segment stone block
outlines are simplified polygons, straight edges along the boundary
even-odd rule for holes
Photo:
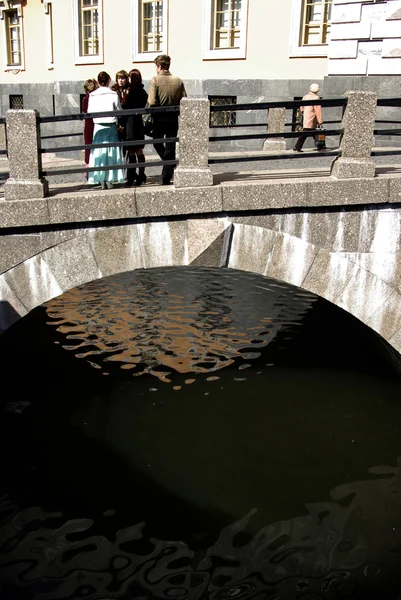
[[[40,143],[40,135],[39,126],[37,122],[38,114],[35,110],[8,110],[6,117],[6,121],[8,145],[8,153],[10,172],[10,178],[18,180],[38,180],[40,176],[41,166]]]
[[[379,251],[366,252],[346,253],[342,255],[347,258],[360,267],[371,273],[394,288],[401,291],[401,251],[388,252],[377,250]],[[375,236],[372,241],[372,245],[374,246]]]
[[[148,217],[168,215],[178,215],[193,214],[207,212],[220,212],[222,209],[222,191],[220,186],[191,188],[176,188],[169,186],[162,186],[164,187],[150,188],[142,187],[136,190],[136,210],[139,217]]]
[[[368,62],[366,57],[360,57],[353,59],[332,59],[330,58],[328,62],[328,75],[346,75],[350,74],[361,75],[366,75]]]
[[[0,124],[0,150],[5,150],[7,149],[6,136],[6,129],[5,124]]]
[[[131,218],[136,216],[135,201],[135,190],[129,188],[110,191],[97,190],[92,192],[81,192],[73,194],[60,194],[48,199],[49,217],[51,223],[68,223],[109,220],[114,219]]]
[[[187,236],[187,223],[183,221],[175,222],[156,222],[139,224],[137,225],[145,268],[152,268],[168,266],[183,265],[188,264],[188,257],[186,244]]]
[[[387,39],[383,40],[382,45],[382,57],[387,58],[401,58],[401,37],[397,39]],[[400,24],[400,37],[401,35],[401,22]]]
[[[395,178],[389,178],[389,202],[392,203],[401,203],[401,178],[397,177],[393,177]]]
[[[396,75],[391,77],[380,77],[379,79],[380,83],[379,88],[379,97],[384,97],[386,98],[395,97],[399,98],[400,94],[401,80],[401,76],[397,77]]]
[[[182,167],[179,165],[176,169],[174,175],[174,185],[178,188],[187,188],[209,186],[213,186],[213,173],[209,167]]]
[[[362,5],[358,3],[342,4],[344,3],[338,4],[334,3],[332,10],[331,20],[332,24],[335,23],[342,23],[359,22],[361,18],[361,11]]]
[[[46,301],[62,293],[62,289],[57,281],[40,255],[38,255],[13,268],[4,274],[4,278],[10,287],[29,311]]]
[[[325,180],[315,180],[307,182],[307,197],[305,202],[307,206],[344,206],[351,205],[380,204],[388,201],[389,193],[389,184],[388,179],[376,178],[372,179],[356,178],[341,180],[337,180],[333,178],[328,178]]]
[[[323,85],[325,92],[325,97],[337,98],[343,95],[349,90],[355,90],[355,79],[353,76],[347,75],[341,77],[333,75],[334,76],[325,76]],[[330,59],[328,65],[330,68]]]
[[[283,133],[285,129],[286,113],[286,108],[272,108],[268,110],[268,123],[267,132],[268,134]],[[278,152],[284,151],[286,148],[286,143],[284,138],[271,138],[265,140],[263,144],[263,150],[267,151]]]
[[[18,227],[43,224],[49,222],[48,210],[47,205],[47,200],[24,200],[10,201],[0,200],[0,228],[11,227]]]
[[[393,292],[393,288],[374,275],[363,269],[359,268],[348,284],[338,301],[337,305],[346,310],[361,320],[362,322],[367,323],[374,314]]]
[[[288,182],[282,182],[270,181],[254,183],[222,183],[223,205],[223,211],[252,210],[256,210],[274,208],[281,208],[301,206],[305,206],[307,202],[307,180],[299,180]]]
[[[332,167],[331,175],[339,179],[356,178],[371,178],[375,177],[375,164],[373,160],[369,159],[357,158],[339,157],[333,162]]]
[[[328,59],[347,59],[351,58],[354,59],[357,57],[358,49],[358,41],[354,40],[346,41],[343,40],[339,41],[334,41],[330,42],[328,49]]]
[[[0,273],[3,273],[8,270],[27,259],[39,253],[41,249],[40,238],[40,234],[28,234],[24,235],[16,235],[0,236]]]
[[[193,98],[182,98],[180,105],[179,130],[178,134],[180,142],[179,151],[179,165],[182,169],[189,168],[208,169],[209,126],[210,104],[208,99],[204,98],[195,99]],[[181,180],[181,186],[188,181],[188,177],[180,176]],[[199,172],[198,177],[202,180],[204,177]],[[188,183],[184,186],[188,187]]]
[[[317,254],[313,263],[303,282],[303,288],[335,304],[358,269],[356,265],[345,258],[321,248]]]
[[[209,95],[224,96],[228,95],[235,96],[251,96],[256,97],[263,94],[262,87],[264,80],[260,79],[205,79],[203,82],[203,91],[205,95]]]
[[[48,181],[44,178],[32,180],[26,179],[15,179],[11,178],[6,181],[4,188],[5,201],[16,201],[27,200],[46,197],[48,194]]]
[[[382,42],[369,41],[367,42],[359,42],[358,47],[358,55],[364,57],[371,61],[371,58],[380,57],[382,54],[383,45]]]
[[[386,18],[388,20],[401,20],[401,1],[399,0],[391,0],[393,1],[387,3],[387,7]]]
[[[141,268],[145,267],[142,255],[141,246],[138,230],[136,225],[131,225],[127,226],[114,227],[97,230],[92,231],[89,236],[97,264],[103,277],[114,274]]]
[[[401,329],[400,329],[388,340],[391,345],[401,354]]]
[[[368,75],[397,75],[401,74],[401,58],[373,58],[369,60],[368,67]]]
[[[58,283],[63,292],[77,286],[99,278],[101,273],[94,256],[87,236],[82,236],[66,242],[42,252],[42,257],[52,276]]]
[[[375,124],[377,97],[375,93],[371,92],[352,91],[345,94],[348,99],[343,118],[342,125],[345,130],[341,140],[341,161],[346,158],[359,159],[370,159],[371,151],[373,143],[373,132]]]
[[[227,265],[228,257],[228,253],[233,227],[227,219],[198,219],[194,220],[188,220],[187,238],[188,244],[188,264],[199,266],[220,267]]]
[[[9,327],[21,317],[27,314],[28,310],[7,283],[4,275],[0,277],[0,333]]]
[[[331,25],[330,40],[357,40],[370,39],[371,25],[372,24],[368,21],[357,23],[335,24]]]
[[[266,139],[263,143],[263,150],[267,152],[281,153],[281,152],[285,151],[287,146],[284,138],[272,138],[270,139]]]
[[[57,245],[74,238],[80,236],[87,235],[87,229],[81,228],[83,229],[67,229],[52,231],[41,231],[40,237],[41,251]]]
[[[371,35],[372,39],[396,38],[400,36],[400,23],[396,20],[387,21],[381,20],[376,21],[372,22],[372,26]]]
[[[263,228],[239,224],[235,224],[231,243],[231,247],[228,266],[232,268],[261,274],[265,274],[266,265],[268,257],[273,248],[277,233]]]
[[[275,278],[300,287],[309,271],[319,248],[298,238],[281,233],[278,233],[275,239],[274,247],[268,257],[264,274],[269,277]]]

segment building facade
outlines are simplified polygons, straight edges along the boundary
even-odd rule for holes
[[[146,85],[155,72],[153,61],[160,52],[172,56],[172,72],[184,79],[189,95],[207,95],[215,102],[255,102],[302,97],[312,80],[319,82],[324,97],[336,97],[351,89],[370,89],[382,96],[401,96],[401,0],[280,0],[139,0],[0,0],[0,115],[10,108],[38,108],[43,116],[79,112],[84,81],[105,69],[113,77],[119,69],[140,68]],[[69,126],[60,124],[62,130]]]

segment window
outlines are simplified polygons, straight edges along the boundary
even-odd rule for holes
[[[236,111],[210,111],[210,121],[209,123],[210,127],[230,127],[236,125]],[[228,105],[237,103],[237,96],[209,96],[210,106],[221,105]]]
[[[74,32],[75,64],[94,64],[103,62],[103,21],[102,0],[73,0],[74,14]]]
[[[23,95],[10,95],[9,98],[9,105],[10,109],[22,109],[24,108],[23,101]]]
[[[303,17],[301,37],[301,46],[310,45],[327,44],[330,27],[332,0],[304,0],[303,11]]]
[[[246,46],[247,24],[248,0],[204,0],[204,40],[203,59],[211,59],[246,58]]]
[[[142,60],[140,61],[151,62],[155,59],[158,54],[167,54],[167,0],[133,0],[133,61]]]
[[[0,18],[3,22],[3,46],[4,66],[5,70],[19,70],[24,69],[23,27],[22,26],[22,8],[20,3],[9,1],[6,6],[10,8],[0,8]]]
[[[329,39],[331,20],[331,16],[332,0],[292,0],[292,16],[291,31],[290,56],[296,57],[301,56],[327,56],[327,46]]]

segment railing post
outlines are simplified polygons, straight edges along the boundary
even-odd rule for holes
[[[269,108],[268,111],[268,123],[267,132],[268,134],[275,133],[283,133],[284,131],[286,110],[285,108]],[[276,137],[278,138],[269,138],[264,141],[263,146],[263,150],[268,151],[280,152],[281,151],[286,150],[286,144],[284,138]]]
[[[41,157],[40,126],[38,121],[39,113],[35,110],[8,110],[6,114],[7,139],[10,176],[4,186],[5,200],[13,200],[42,198],[46,196],[48,191],[48,183],[46,179],[40,177],[42,162]]]
[[[209,131],[209,123],[210,103],[207,98],[182,98],[180,105],[179,130],[179,164],[175,171],[174,178],[174,183],[175,187],[194,187],[209,186],[213,185],[213,175],[211,170],[208,165]]]
[[[349,91],[345,95],[348,99],[341,126],[344,130],[340,143],[341,155],[333,162],[331,175],[339,179],[354,178],[369,178],[375,176],[375,164],[371,157],[371,153],[374,137],[374,130],[377,100],[377,94],[372,92],[356,91]]]

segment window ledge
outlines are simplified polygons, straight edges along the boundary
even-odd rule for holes
[[[76,65],[85,65],[98,64],[102,64],[104,63],[103,56],[101,56],[95,55],[97,56],[80,57],[76,57],[74,63]]]

